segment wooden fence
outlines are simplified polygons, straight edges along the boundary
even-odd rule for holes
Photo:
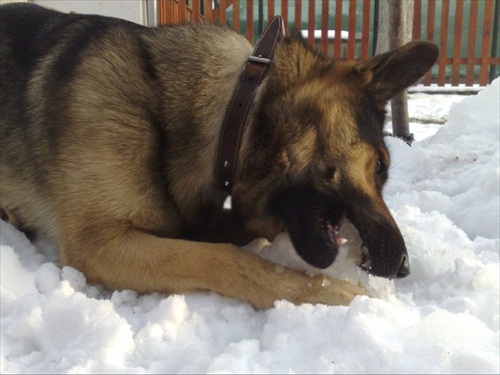
[[[228,26],[247,37],[250,41],[255,41],[261,30],[273,16],[279,14],[283,17],[287,29],[301,30],[303,35],[311,45],[314,45],[326,55],[338,59],[365,59],[374,55],[378,36],[379,8],[379,0],[200,0],[157,0],[158,25],[203,19]],[[436,84],[441,87],[446,84],[471,86],[475,84],[486,85],[500,74],[499,39],[499,0],[413,0],[414,8],[412,39],[431,41],[439,45],[441,51],[437,65],[422,79],[425,86]]]
[[[437,18],[436,8],[437,2],[433,0],[415,0],[413,39],[421,39],[433,41],[439,45],[441,50],[437,68],[434,68],[433,77],[429,73],[424,80],[425,85],[435,81],[439,86],[450,83],[454,86],[464,82],[468,87],[475,83],[485,85],[496,76],[500,59],[498,55],[498,16],[498,0],[452,0],[444,0],[440,1],[441,8],[440,17]],[[455,21],[451,24],[449,15],[453,12]],[[421,22],[423,14],[426,14],[426,26]]]

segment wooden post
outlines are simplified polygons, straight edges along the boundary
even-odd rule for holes
[[[388,21],[389,49],[391,50],[399,47],[403,45],[410,39],[411,35],[407,30],[411,30],[413,25],[407,25],[407,20],[409,16],[409,12],[413,12],[413,1],[388,0]],[[408,108],[408,101],[407,89],[402,92],[397,94],[391,101],[391,106],[393,130],[393,134],[398,137],[406,138],[411,141],[411,136],[409,127]]]

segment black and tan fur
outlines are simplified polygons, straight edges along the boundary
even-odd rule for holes
[[[259,89],[242,146],[232,197],[233,212],[222,212],[226,194],[214,181],[214,163],[219,134],[227,104],[252,47],[241,35],[209,24],[145,28],[125,21],[97,16],[66,15],[28,4],[13,4],[0,7],[0,128],[1,152],[0,175],[0,203],[3,213],[20,227],[43,235],[58,245],[61,265],[70,265],[82,271],[90,282],[104,284],[107,288],[169,293],[210,290],[248,302],[257,307],[271,307],[275,300],[286,299],[295,303],[345,304],[365,290],[337,279],[325,284],[322,276],[311,277],[292,269],[277,273],[274,265],[234,246],[259,235],[271,239],[282,230],[287,230],[298,253],[309,263],[322,269],[334,262],[338,246],[332,229],[347,218],[354,223],[369,250],[370,272],[387,277],[405,276],[408,270],[404,241],[380,194],[387,177],[389,158],[382,134],[385,102],[422,76],[437,59],[437,47],[427,43],[415,43],[365,62],[333,62],[310,50],[298,36],[281,39],[267,77]]]

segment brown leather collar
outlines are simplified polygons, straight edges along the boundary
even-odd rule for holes
[[[258,87],[262,81],[274,55],[274,50],[278,40],[284,33],[282,18],[276,15],[271,21],[259,39],[253,52],[247,62],[227,107],[220,137],[216,161],[216,166],[215,177],[218,184],[225,190],[230,193],[233,186],[235,170],[237,165],[239,153],[243,136],[248,122],[248,118],[252,108],[254,97]]]

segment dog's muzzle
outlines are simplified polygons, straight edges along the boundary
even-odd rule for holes
[[[403,278],[409,275],[410,273],[409,257],[406,250],[400,251],[400,255],[399,259],[380,259],[376,262],[373,261],[367,248],[363,246],[362,251],[362,260],[361,267],[372,275],[388,278]]]

